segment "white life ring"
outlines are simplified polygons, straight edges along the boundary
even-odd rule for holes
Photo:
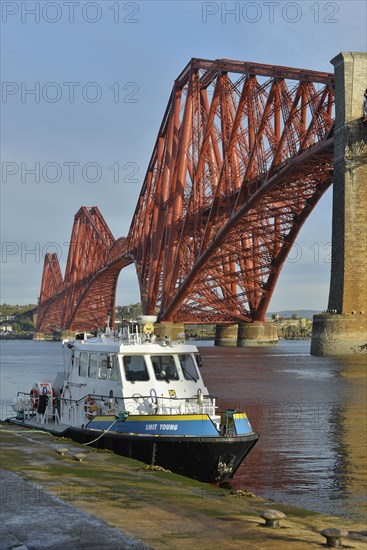
[[[91,420],[93,419],[97,411],[97,406],[94,400],[91,396],[92,395],[88,395],[85,400],[84,403],[84,415],[86,419]]]
[[[32,388],[30,392],[30,402],[33,409],[37,409],[38,408],[39,400],[39,393],[37,389],[36,388]]]

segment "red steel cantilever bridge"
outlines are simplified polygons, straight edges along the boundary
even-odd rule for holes
[[[333,74],[321,72],[238,61],[192,59],[175,81],[159,131],[127,237],[115,240],[97,207],[81,207],[75,217],[66,269],[63,278],[56,254],[46,254],[39,302],[37,332],[47,332],[53,329],[88,330],[104,326],[108,310],[114,311],[117,280],[121,269],[130,264],[135,264],[140,287],[143,312],[148,315],[157,312],[161,321],[182,322],[232,323],[263,320],[281,269],[304,222],[332,181],[333,171],[334,86]]]

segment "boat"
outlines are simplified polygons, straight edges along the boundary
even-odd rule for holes
[[[218,412],[215,398],[209,394],[200,372],[201,360],[197,347],[180,340],[173,341],[166,337],[159,341],[154,332],[155,316],[143,316],[135,322],[125,323],[118,333],[109,328],[91,337],[82,334],[76,335],[75,339],[62,341],[69,354],[64,373],[58,373],[54,381],[36,381],[29,392],[18,392],[13,408],[17,415],[11,420],[19,425],[41,429],[86,445],[104,449],[208,483],[224,483],[233,475],[260,437],[253,430],[245,412],[229,409]]]

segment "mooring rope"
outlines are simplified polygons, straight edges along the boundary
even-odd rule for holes
[[[46,434],[54,437],[55,435],[47,431],[39,429],[33,429],[31,430],[24,430],[20,431],[16,430],[5,430],[6,433],[14,433],[20,435],[26,433],[37,433]],[[96,442],[97,441],[103,437],[115,424],[119,419],[117,418],[107,429],[103,431],[103,433],[98,436],[98,437],[91,441],[86,443],[82,443],[82,445],[86,446]]]
[[[100,435],[95,439],[89,442],[85,443],[82,444],[85,445],[89,445],[96,442],[97,441],[105,435],[114,425],[119,419],[118,418],[107,428],[109,429],[104,430],[102,434]]]

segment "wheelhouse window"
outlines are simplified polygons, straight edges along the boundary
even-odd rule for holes
[[[106,380],[107,378],[107,364],[108,358],[107,354],[100,354],[99,359],[98,374],[98,378]]]
[[[132,382],[139,381],[145,381],[149,380],[149,375],[146,366],[145,361],[143,356],[124,356],[123,359],[125,375],[127,380]]]
[[[88,366],[88,353],[86,352],[82,352],[80,353],[79,362],[79,376],[85,377],[87,376]]]
[[[183,355],[179,355],[179,359],[182,371],[183,371],[184,377],[187,380],[193,380],[197,381],[199,378],[195,364],[191,355],[185,355],[187,354]]]
[[[200,354],[198,353],[196,353],[194,354],[197,366],[200,368],[202,367],[202,359]]]
[[[98,364],[98,353],[90,353],[89,358],[89,365],[88,376],[92,378],[96,378],[97,374]]]
[[[177,370],[174,360],[174,357],[170,355],[163,355],[161,356],[151,356],[151,359],[156,378],[158,380],[178,380],[179,376]]]
[[[120,376],[118,359],[117,355],[110,355],[108,358],[108,378],[113,381],[118,381],[120,380]]]

